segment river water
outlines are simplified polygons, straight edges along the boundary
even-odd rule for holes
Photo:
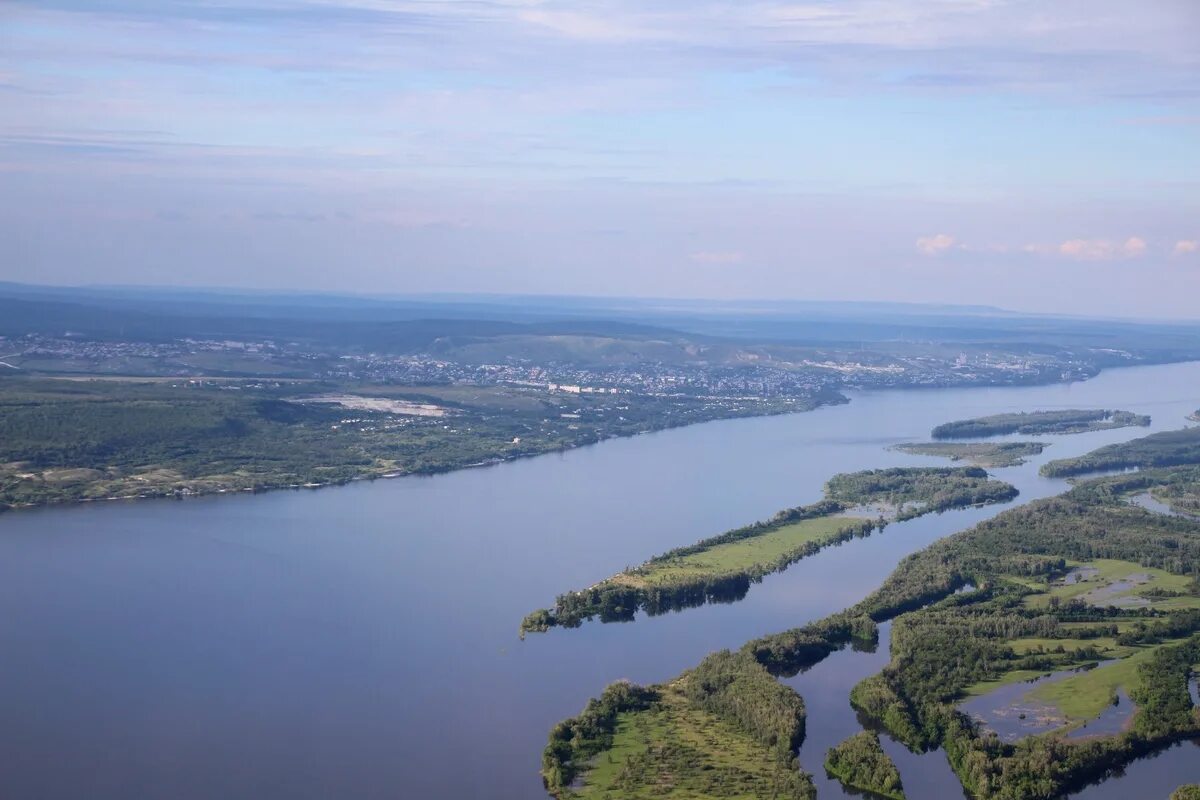
[[[933,426],[948,420],[1004,411],[1076,407],[1120,408],[1153,415],[1153,430],[1178,429],[1200,404],[1200,363],[1108,371],[1088,382],[1038,387],[858,393],[851,403],[802,414],[709,423],[486,468],[317,490],[166,501],[118,502],[0,515],[0,708],[0,795],[7,797],[266,798],[543,798],[537,766],[548,729],[619,677],[646,683],[669,679],[711,651],[825,616],[865,597],[907,554],[1008,506],[956,511],[912,521],[826,551],[754,586],[745,600],[620,624],[598,624],[517,639],[519,619],[566,589],[584,586],[653,554],[820,497],[823,481],[836,471],[945,462],[887,450],[892,443],[925,439]],[[1200,758],[1191,744],[1173,749],[1078,797],[1163,796],[1162,782],[1200,781]],[[1148,433],[1143,428],[1058,437],[1027,465],[994,471],[1022,491],[1018,503],[1064,490],[1065,483],[1036,476],[1039,463]],[[805,693],[813,715],[802,763],[820,774],[824,742],[849,718],[846,681]],[[911,798],[946,796],[944,756],[931,754],[898,759]],[[871,674],[883,656],[845,652],[852,674]],[[821,708],[830,708],[828,733],[821,728]]]

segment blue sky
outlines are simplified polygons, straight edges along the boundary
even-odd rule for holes
[[[847,0],[843,2],[656,2],[652,0],[189,0],[6,0],[0,11],[0,279],[60,283],[153,283],[398,292],[450,291],[979,302],[1029,310],[1172,317],[1200,317],[1200,3],[1190,0]]]

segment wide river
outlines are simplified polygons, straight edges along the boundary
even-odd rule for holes
[[[999,511],[1001,507],[953,512],[889,527],[884,533],[832,548],[754,586],[745,600],[620,624],[593,623],[518,640],[517,625],[525,612],[654,554],[820,497],[823,481],[839,470],[946,462],[889,451],[893,443],[924,439],[938,422],[996,412],[1073,407],[1121,408],[1153,415],[1153,430],[1177,429],[1200,404],[1200,363],[1111,370],[1088,382],[1037,387],[857,393],[850,404],[794,415],[709,423],[486,468],[328,489],[168,501],[114,502],[0,515],[0,714],[0,795],[7,798],[543,798],[537,766],[548,729],[616,678],[656,682],[673,676],[714,650],[810,621],[855,603],[876,587],[904,555]],[[800,752],[804,767],[823,776],[818,746],[842,734],[851,679],[877,670],[882,656],[846,653],[796,680],[810,706],[810,746]],[[1078,794],[1079,798],[1163,797],[1182,781],[1200,781],[1200,748],[1188,743],[1130,767],[1125,776]],[[1064,490],[1066,484],[1037,477],[1039,463],[1147,433],[1142,428],[1060,437],[1026,466],[994,471],[1022,490],[1018,503]],[[936,753],[900,759],[913,800],[944,796],[945,758]],[[842,794],[822,779],[823,798]]]

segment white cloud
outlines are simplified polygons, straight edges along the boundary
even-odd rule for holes
[[[1133,258],[1143,256],[1147,249],[1147,242],[1139,237],[1133,236],[1121,243],[1106,239],[1073,239],[1062,242],[1057,248],[1057,252],[1061,255],[1079,260],[1095,261],[1100,260],[1111,260],[1117,258]],[[1025,248],[1034,252],[1046,252],[1041,246],[1032,245]]]
[[[950,248],[955,244],[955,238],[945,233],[940,233],[935,235],[920,237],[916,240],[916,247],[918,251],[925,255],[932,256],[938,255]]]
[[[1174,246],[1172,254],[1176,256],[1191,254],[1200,252],[1200,240],[1178,240]]]
[[[740,263],[745,260],[745,254],[738,251],[701,251],[692,253],[688,256],[691,261],[698,263],[713,265],[726,265]]]
[[[1122,254],[1128,257],[1137,257],[1142,255],[1146,252],[1147,244],[1145,240],[1139,237],[1130,237],[1121,247]]]

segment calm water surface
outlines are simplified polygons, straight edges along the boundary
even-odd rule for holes
[[[889,527],[885,533],[832,548],[752,587],[747,600],[613,625],[596,624],[517,640],[520,617],[565,589],[582,586],[664,550],[818,498],[824,480],[837,471],[944,461],[888,451],[889,444],[926,438],[932,426],[953,419],[1004,411],[1083,406],[1122,408],[1153,415],[1155,431],[1181,427],[1200,403],[1200,363],[1110,371],[1085,383],[1044,387],[863,393],[846,405],[790,416],[716,422],[478,470],[320,490],[174,501],[116,503],[7,514],[0,518],[0,707],[0,796],[55,798],[543,798],[537,767],[548,729],[618,677],[649,683],[669,678],[715,649],[822,617],[860,600],[881,582],[902,556],[1005,508],[957,511]],[[1200,781],[1200,750],[1178,746],[1077,797],[1164,796],[1166,782]],[[1021,502],[1063,490],[1066,484],[1037,477],[1038,464],[1144,434],[1143,428],[1061,437],[1028,465],[995,471],[1022,490]],[[804,689],[813,717],[803,763],[820,773],[819,741],[840,739],[850,682],[837,674],[820,697]],[[896,752],[910,798],[938,797],[946,770],[941,754],[905,757]],[[860,678],[880,668],[884,655],[844,652],[829,661]],[[838,672],[819,666],[798,682]],[[821,728],[821,707],[831,708],[828,731]]]

